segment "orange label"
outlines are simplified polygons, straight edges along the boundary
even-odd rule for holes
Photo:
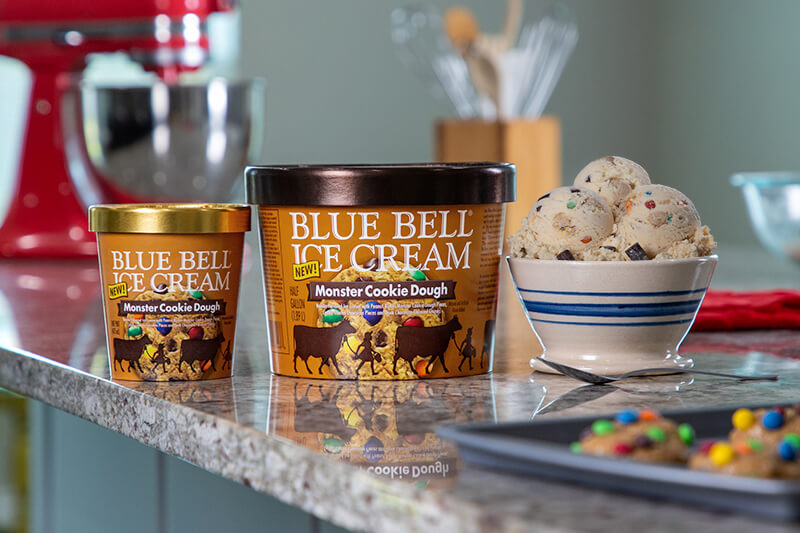
[[[165,381],[210,379],[230,376],[244,233],[204,234],[134,234],[98,233],[98,248],[102,282],[107,288],[104,301],[111,378],[132,380]]]
[[[447,377],[483,373],[491,369],[498,276],[504,204],[368,207],[351,208],[259,207],[268,319],[273,372],[286,375],[346,379],[407,379]]]

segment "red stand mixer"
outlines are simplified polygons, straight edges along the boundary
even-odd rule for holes
[[[208,40],[205,21],[211,13],[230,10],[233,0],[116,0],[108,2],[89,0],[0,0],[0,54],[18,59],[31,69],[32,85],[19,172],[13,199],[0,229],[0,257],[90,257],[96,255],[95,236],[88,231],[86,206],[79,199],[69,173],[62,126],[62,97],[68,85],[83,69],[89,54],[124,51],[147,70],[154,71],[167,82],[175,81],[179,72],[198,68],[207,58]]]

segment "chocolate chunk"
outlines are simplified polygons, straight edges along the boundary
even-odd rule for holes
[[[169,339],[167,343],[167,350],[168,352],[172,352],[177,351],[178,347],[177,341],[174,339]]]
[[[615,161],[615,160],[614,156],[608,156],[604,158],[609,162],[614,163]]]
[[[520,249],[520,253],[523,257],[527,255],[527,251],[525,247],[523,247]]]
[[[538,207],[537,205],[535,211],[536,209],[536,213],[537,212],[541,211],[542,207],[540,204]]]
[[[540,201],[544,199],[549,198],[550,194],[551,193],[547,193],[543,195],[536,201]]]
[[[355,281],[362,282],[370,282],[374,280],[370,278],[364,276],[360,276],[356,278]]]
[[[625,250],[626,255],[632,260],[636,261],[643,260],[649,260],[650,258],[641,246],[637,242]]]
[[[567,260],[571,261],[575,259],[573,255],[570,250],[564,250],[555,257],[559,260]]]
[[[389,419],[387,415],[383,414],[377,414],[374,421],[376,429],[381,432],[385,431],[388,427],[389,423]]]
[[[654,441],[645,435],[638,435],[634,440],[634,446],[641,448],[648,448],[653,447]]]
[[[365,269],[373,271],[377,271],[380,265],[377,257],[372,257],[368,260],[362,265]]]
[[[157,294],[166,294],[168,291],[168,287],[166,284],[162,283],[157,286],[154,290]]]
[[[591,175],[588,175],[585,179],[586,184],[591,182]]]
[[[617,248],[613,246],[602,246],[602,248],[607,249],[611,251],[616,252],[617,250]]]
[[[570,189],[570,192],[573,193],[577,193],[581,192],[581,190],[576,188],[574,188]]]
[[[376,347],[385,347],[388,343],[388,336],[384,330],[379,330],[376,334],[374,340]]]

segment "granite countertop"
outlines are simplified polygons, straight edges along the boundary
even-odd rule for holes
[[[46,403],[126,435],[347,528],[374,531],[595,531],[616,530],[791,531],[795,527],[748,517],[711,512],[685,505],[642,499],[481,469],[460,460],[456,446],[435,436],[435,427],[455,423],[506,421],[612,413],[624,407],[672,409],[800,400],[800,366],[786,346],[800,346],[800,331],[690,334],[681,352],[693,357],[699,368],[736,372],[768,372],[781,374],[781,382],[739,382],[686,374],[647,378],[613,386],[589,387],[560,376],[532,374],[527,361],[541,351],[504,275],[501,290],[494,374],[484,376],[408,382],[342,382],[287,378],[269,374],[258,254],[251,254],[246,261],[236,343],[234,378],[203,382],[143,383],[110,380],[97,270],[93,262],[0,261],[0,386]],[[723,254],[714,284],[719,287],[758,288],[796,285],[793,267],[781,265],[771,277],[762,272],[765,256],[731,248],[729,267]]]

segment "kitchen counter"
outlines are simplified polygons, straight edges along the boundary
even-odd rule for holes
[[[541,351],[504,276],[502,284],[494,374],[477,377],[408,382],[342,382],[295,379],[269,375],[258,254],[247,257],[235,351],[234,378],[203,382],[145,383],[110,380],[97,272],[94,262],[49,263],[17,261],[0,264],[0,386],[46,403],[120,433],[350,529],[378,531],[518,531],[693,530],[734,532],[795,530],[788,525],[615,494],[484,470],[459,461],[457,447],[435,436],[435,427],[447,424],[612,413],[624,407],[670,409],[800,400],[800,347],[800,331],[690,334],[681,352],[693,358],[698,368],[735,372],[779,373],[782,381],[742,383],[686,374],[648,378],[598,388],[585,386],[564,377],[529,372],[528,359]],[[767,257],[731,248],[729,269],[723,253],[715,287],[763,288],[764,280],[787,287],[796,284],[791,266],[773,266],[777,275],[753,275]]]

